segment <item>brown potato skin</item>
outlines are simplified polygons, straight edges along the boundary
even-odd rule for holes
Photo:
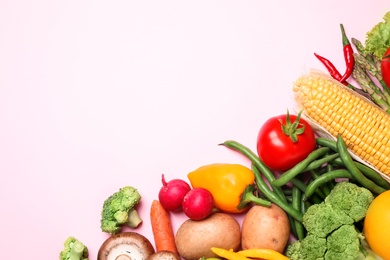
[[[169,251],[165,250],[163,250],[154,253],[147,258],[147,260],[180,260],[180,256],[174,252]]]
[[[188,219],[179,227],[176,233],[176,243],[177,249],[181,257],[187,260],[197,260],[203,257],[217,257],[210,249],[212,247],[217,247],[236,250],[239,248],[241,240],[240,226],[236,219],[228,214],[216,212],[205,219],[198,221]]]
[[[252,206],[250,210],[246,214],[243,220],[242,225],[241,247],[245,250],[246,249],[260,248],[271,249],[281,253],[283,252],[289,240],[290,234],[290,226],[287,214],[279,206],[272,204],[270,208],[257,205]]]

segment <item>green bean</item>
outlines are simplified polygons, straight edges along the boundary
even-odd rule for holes
[[[302,191],[304,192],[307,188],[307,187],[305,183],[299,179],[295,177],[296,178],[293,178],[292,177],[291,182],[293,185],[294,186],[298,188]]]
[[[273,185],[272,182],[275,178],[274,174],[272,172],[260,159],[260,158],[247,147],[235,141],[229,140],[219,145],[224,145],[224,146],[234,150],[237,151],[245,156],[262,172],[269,183],[272,189],[277,195],[281,200],[286,201],[285,195],[284,194],[281,188]]]
[[[287,215],[288,217],[288,219],[290,227],[290,232],[293,236],[297,237],[297,231],[295,225],[295,221],[298,221],[289,215]]]
[[[313,193],[316,193],[309,197],[309,199],[312,200],[313,203],[317,204],[322,202],[325,198],[325,194],[319,189],[318,189]],[[316,179],[312,178],[310,178],[307,182],[307,186],[309,186],[311,182],[312,182]],[[305,191],[304,193],[306,193],[307,187]],[[316,199],[314,198],[318,197],[318,199]]]
[[[378,185],[385,189],[390,189],[390,183],[385,180],[380,174],[371,168],[357,161],[354,161],[354,163],[359,170],[368,178],[374,182]],[[332,163],[339,166],[344,166],[344,164],[341,159],[342,158],[338,158],[334,160],[333,159]]]
[[[327,163],[339,157],[339,155],[338,153],[334,153],[334,154],[327,155],[322,158],[313,161],[302,171],[305,172],[320,168],[323,164]]]
[[[333,170],[334,168],[332,164],[327,164],[326,167],[326,171],[328,172]]]
[[[278,205],[284,201],[277,195],[277,194],[273,192],[262,177],[260,172],[256,166],[252,163],[252,164],[251,168],[255,176],[255,181],[258,188],[265,198]]]
[[[355,160],[353,160],[354,163],[359,170],[368,178],[374,182],[378,185],[385,189],[390,189],[390,183],[389,183],[384,179],[383,179],[381,175],[374,170],[367,166]],[[338,152],[337,143],[337,141],[335,141],[324,138],[318,137],[320,138],[316,138],[316,144],[322,146],[327,147],[336,152]],[[338,158],[334,160],[335,164],[340,166],[341,165],[345,166],[344,165],[340,158]]]
[[[293,196],[290,195],[286,196],[286,198],[288,203],[292,203],[292,197]]]
[[[302,198],[301,199],[302,203],[301,204],[301,213],[304,214],[305,214],[308,208],[312,205],[314,205],[309,202],[309,201]]]
[[[274,192],[270,189],[265,181],[262,177],[260,171],[253,162],[252,165],[252,170],[255,176],[255,181],[259,189],[268,200],[282,208],[291,217],[302,223],[302,220],[303,216],[301,212],[293,208],[287,203],[287,199],[284,197],[286,201],[283,200]]]
[[[329,185],[328,187],[326,182],[323,186],[320,186],[318,190],[321,190],[325,196],[325,197],[329,195],[330,191]],[[316,179],[321,175],[318,174],[313,170],[311,171],[310,172],[315,180]]]
[[[331,149],[333,151],[337,153],[338,151],[337,145],[336,141],[321,137],[317,137],[319,138],[316,138],[316,144],[322,147],[327,147]]]
[[[326,172],[329,172],[334,170],[334,168],[332,164],[328,163],[325,168]],[[333,181],[329,181],[328,184],[331,191],[334,187],[336,183],[336,182],[334,179]],[[339,157],[338,158],[339,160]]]
[[[349,171],[345,169],[338,169],[323,174],[319,176],[310,183],[307,188],[305,194],[305,200],[309,198],[314,194],[317,189],[326,183],[335,179],[340,178],[344,178],[353,179],[353,177]]]
[[[330,149],[327,147],[320,147],[312,152],[303,160],[294,166],[294,167],[280,175],[280,176],[271,183],[275,186],[280,187],[288,183],[293,178],[304,171],[306,168],[311,162],[327,153]]]
[[[291,179],[291,183],[295,186],[292,187],[296,187],[303,192],[305,192],[307,188],[307,185],[303,182],[297,178],[296,177]],[[318,203],[322,201],[325,197],[321,190],[317,190],[315,195],[317,196],[312,196],[312,199],[314,203]]]
[[[293,196],[292,195],[292,189],[283,189],[283,191],[287,199],[287,201],[289,201],[289,197]],[[323,199],[322,199],[316,194],[314,194],[311,198],[312,202],[316,203],[320,203]],[[297,186],[297,188],[301,190],[304,193],[306,189],[307,188],[305,183],[302,182],[303,185]],[[304,184],[305,188],[303,189],[302,190]]]
[[[337,147],[342,161],[351,174],[358,183],[372,192],[376,194],[380,194],[386,190],[369,179],[358,169],[347,149],[346,145],[343,139],[339,133],[337,140]]]
[[[302,202],[301,196],[302,198],[301,192],[295,185],[292,189],[292,201],[291,203],[293,208],[301,212]],[[294,220],[294,224],[296,236],[297,236],[298,240],[302,240],[305,236],[305,229],[302,223],[296,220]]]

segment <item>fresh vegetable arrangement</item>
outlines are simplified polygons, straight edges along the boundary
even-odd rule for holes
[[[346,69],[342,74],[329,60],[315,53],[330,74],[314,71],[297,78],[292,88],[297,106],[297,114],[289,112],[270,118],[262,126],[255,141],[256,151],[235,140],[225,140],[219,146],[236,152],[248,160],[250,167],[232,163],[217,163],[201,166],[186,174],[180,179],[166,180],[162,174],[158,198],[154,198],[150,206],[150,220],[154,243],[136,231],[143,217],[138,214],[137,207],[142,198],[140,192],[133,186],[124,186],[110,196],[102,203],[101,220],[101,231],[110,235],[102,244],[98,253],[98,260],[109,259],[182,259],[190,260],[225,259],[238,260],[259,259],[290,260],[307,259],[352,259],[390,259],[389,247],[390,243],[390,87],[390,11],[367,35],[365,46],[355,38],[348,39],[344,26],[340,25]],[[64,244],[64,250],[60,252],[60,260],[88,260],[88,248],[74,237],[69,237]],[[174,231],[171,219],[172,213],[185,215],[187,219]],[[236,216],[243,216],[242,224],[237,221]],[[355,86],[350,82],[352,77],[355,81]]]

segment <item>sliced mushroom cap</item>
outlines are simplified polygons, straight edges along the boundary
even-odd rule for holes
[[[102,244],[99,250],[97,259],[100,260],[145,260],[151,255],[155,252],[154,247],[147,238],[140,234],[136,232],[124,232],[117,234],[110,237]]]
[[[170,251],[163,250],[158,252],[157,252],[149,256],[147,260],[180,260],[180,259],[179,255],[175,253]]]

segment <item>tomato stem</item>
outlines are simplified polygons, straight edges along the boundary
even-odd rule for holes
[[[282,120],[279,120],[281,124],[282,130],[285,135],[289,136],[291,140],[295,143],[298,141],[298,135],[303,134],[305,129],[305,125],[301,123],[300,124],[301,113],[302,115],[302,110],[298,113],[297,117],[293,123],[292,124],[290,117],[289,112],[287,109],[286,118],[286,124],[283,124]]]

